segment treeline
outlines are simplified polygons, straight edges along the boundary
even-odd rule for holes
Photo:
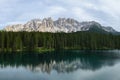
[[[2,31],[4,32],[0,32],[0,51],[32,51],[36,50],[40,48],[49,49],[57,49],[55,50],[60,49],[95,49],[93,50],[98,49],[120,49],[120,37],[119,35],[105,34],[96,33],[88,32],[82,32],[66,33],[49,33],[45,32],[47,33],[37,32],[6,32]]]

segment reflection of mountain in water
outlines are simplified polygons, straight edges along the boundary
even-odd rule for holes
[[[22,65],[24,67],[34,72],[45,72],[49,73],[53,70],[55,70],[59,73],[64,72],[62,73],[67,72],[71,72],[75,71],[79,69],[88,70],[97,70],[105,66],[111,66],[115,64],[116,62],[120,60],[119,56],[119,52],[114,51],[110,52],[98,51],[97,52],[95,51],[91,52],[93,51],[66,51],[64,52],[54,52],[46,54],[1,54],[0,57],[0,62],[1,68],[6,68],[8,66],[14,67],[18,67]]]

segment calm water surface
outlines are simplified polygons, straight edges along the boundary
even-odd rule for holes
[[[7,54],[0,54],[0,80],[120,80],[120,51],[118,50],[100,51],[81,51],[75,50],[77,51],[62,51],[50,52],[45,54],[29,53],[25,53]]]

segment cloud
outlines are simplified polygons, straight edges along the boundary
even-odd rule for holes
[[[72,14],[77,18],[82,21],[87,21],[91,20],[89,21],[94,20],[94,16],[93,18],[90,14],[86,13],[88,12],[78,7],[74,7],[76,8],[72,8]]]
[[[119,28],[120,22],[119,24],[120,18],[120,6],[119,8],[120,1],[116,0],[53,0],[55,1],[49,0],[0,0],[0,6],[1,4],[0,11],[0,24],[9,24],[19,22],[21,23],[29,21],[31,19],[37,18],[52,17],[55,19],[57,19],[59,17],[67,17],[74,18],[80,21],[89,21],[93,20],[99,22],[103,25],[109,26],[113,26],[116,29],[120,31],[120,26]],[[2,29],[3,27],[5,27],[0,25]]]

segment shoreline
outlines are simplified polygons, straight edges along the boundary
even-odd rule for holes
[[[26,49],[20,50],[16,50],[12,51],[11,49],[7,50],[2,50],[4,51],[0,50],[0,53],[4,52],[2,53],[7,52],[11,52],[9,53],[16,52],[32,52],[43,53],[55,51],[64,51],[71,50],[75,50],[88,51],[93,51],[106,50],[120,50],[120,49],[108,49],[110,48],[104,49],[105,48],[101,49],[86,49],[72,48],[68,48],[60,49],[48,48],[50,49],[46,48],[35,48],[37,49],[29,50],[24,50]]]

